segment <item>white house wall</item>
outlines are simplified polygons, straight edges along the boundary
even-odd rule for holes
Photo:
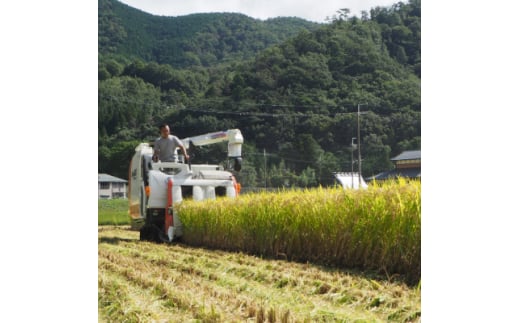
[[[109,188],[105,189],[101,189],[101,183],[98,183],[98,198],[106,198],[110,199],[114,198],[127,198],[127,187],[126,183],[109,183]],[[120,193],[123,195],[120,197],[116,197],[114,193]],[[121,184],[123,185],[118,185]]]

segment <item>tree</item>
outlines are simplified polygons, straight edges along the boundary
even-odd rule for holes
[[[336,11],[337,15],[333,15],[332,21],[335,22],[339,22],[348,20],[348,17],[350,13],[350,9],[346,8],[342,8],[344,9],[338,9],[340,10]]]
[[[124,128],[139,129],[143,129],[143,125],[154,123],[154,116],[160,116],[165,109],[160,100],[160,91],[152,85],[146,83],[140,79],[125,76],[121,77],[116,77],[105,80],[99,82],[98,89],[98,129],[104,129],[109,137],[113,135]]]
[[[106,155],[98,156],[98,161],[99,165],[98,170],[109,173],[114,176],[122,178],[128,178],[128,172],[131,159],[134,153],[135,147],[138,145],[139,141],[121,141],[113,144],[112,146],[103,148],[102,152],[106,152],[106,148],[110,150],[110,155],[109,160],[106,160]]]
[[[301,173],[298,177],[297,185],[301,187],[312,187],[317,185],[316,174],[314,169],[310,167],[306,167]]]
[[[362,155],[363,160],[362,163],[362,168],[363,176],[370,176],[375,175],[381,172],[392,168],[392,164],[390,160],[390,154],[391,148],[387,145],[383,144],[381,138],[373,134],[369,134],[369,135],[363,138]]]

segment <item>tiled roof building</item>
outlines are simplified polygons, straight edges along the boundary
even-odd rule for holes
[[[421,175],[421,150],[413,150],[409,151],[405,151],[390,160],[395,164],[395,169],[383,172],[368,178],[368,180],[381,180],[394,179],[398,177],[420,179]]]
[[[112,199],[113,198],[127,198],[127,181],[107,174],[98,174],[98,198]]]

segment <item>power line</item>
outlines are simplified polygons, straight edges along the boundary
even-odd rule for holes
[[[289,158],[275,154],[271,153],[244,153],[244,155],[260,155],[264,156],[276,157],[285,160],[293,162],[305,163],[309,164],[313,164],[315,163],[314,161],[304,160],[295,159]]]
[[[167,109],[176,108],[180,111],[184,111],[197,112],[211,114],[228,115],[246,117],[271,117],[275,118],[280,117],[307,117],[324,116],[335,117],[347,115],[352,115],[356,113],[355,111],[349,112],[339,112],[327,113],[317,112],[307,113],[295,112],[291,113],[285,112],[277,113],[273,113],[250,111],[224,111],[205,109],[203,108],[169,105],[162,103],[155,103],[154,106],[161,106]],[[99,97],[102,98],[123,103],[131,103],[139,105],[153,105],[149,102],[143,101],[140,102],[126,98],[102,95]],[[260,107],[281,108],[279,107],[288,108],[296,108],[304,106],[269,104],[242,104],[242,106],[255,106]],[[318,109],[327,107],[313,106],[311,107]]]
[[[181,110],[187,110],[193,112],[199,112],[211,114],[218,114],[251,117],[306,117],[323,116],[327,116],[334,117],[344,115],[351,115],[356,113],[354,112],[332,113],[268,113],[262,112],[240,111],[223,111],[209,110],[197,108],[184,108]]]

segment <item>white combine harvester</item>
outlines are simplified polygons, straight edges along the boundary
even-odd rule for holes
[[[133,229],[140,229],[140,240],[170,242],[182,236],[182,224],[172,204],[181,202],[185,198],[190,197],[196,200],[214,199],[218,196],[236,197],[239,193],[240,187],[231,171],[225,170],[219,165],[197,164],[185,163],[182,157],[173,162],[152,162],[153,148],[149,143],[141,143],[136,147],[134,156],[131,161],[129,173],[129,209]],[[233,171],[241,171],[241,149],[244,138],[238,128],[182,139],[187,150],[192,146],[201,146],[228,141],[228,156],[233,162]]]

